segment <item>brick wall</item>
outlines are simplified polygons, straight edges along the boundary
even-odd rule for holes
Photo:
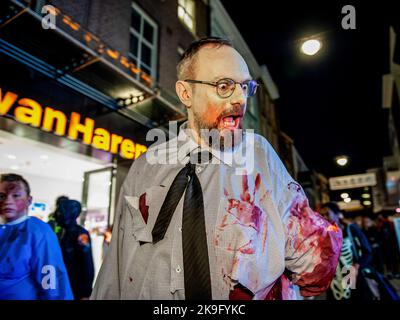
[[[53,0],[52,3],[73,19],[98,36],[109,45],[126,55],[129,49],[129,42],[130,36],[129,31],[131,15],[131,0]],[[158,50],[157,73],[158,77],[157,81],[159,86],[173,93],[175,92],[176,70],[176,66],[179,60],[178,47],[179,46],[185,49],[191,42],[195,40],[195,36],[185,27],[179,19],[177,13],[177,0],[138,0],[134,2],[150,17],[158,24]],[[196,32],[198,37],[207,35],[208,31],[208,7],[200,0],[196,0]]]
[[[70,16],[75,21],[79,23],[93,33],[98,36],[106,43],[113,48],[118,50],[124,54],[128,53],[129,45],[130,8],[131,0],[72,0],[53,0],[52,3],[62,11]]]

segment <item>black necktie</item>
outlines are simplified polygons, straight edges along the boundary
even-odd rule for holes
[[[161,208],[154,227],[152,231],[153,241],[154,244],[163,239],[179,201],[186,189],[183,206],[182,231],[182,239],[184,270],[185,294],[186,300],[212,300],[208,252],[204,213],[204,207],[202,191],[200,182],[195,172],[195,164],[188,163],[176,176],[166,196]]]

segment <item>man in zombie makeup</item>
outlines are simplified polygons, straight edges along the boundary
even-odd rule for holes
[[[134,162],[122,187],[116,213],[111,244],[102,266],[91,299],[181,299],[194,300],[227,299],[296,299],[294,285],[299,286],[302,296],[315,296],[327,289],[336,269],[342,241],[342,231],[312,210],[300,185],[293,180],[270,144],[261,136],[242,129],[247,99],[255,94],[258,84],[252,79],[244,59],[227,40],[211,37],[194,42],[184,53],[178,67],[177,95],[188,111],[188,121],[181,126],[178,136],[151,148]],[[236,161],[244,152],[244,161]]]
[[[29,184],[22,176],[14,174],[0,174],[0,300],[25,300],[74,299],[56,235],[47,224],[34,217],[27,217],[28,209],[32,201]]]

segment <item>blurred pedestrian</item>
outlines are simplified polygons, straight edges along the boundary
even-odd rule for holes
[[[58,213],[59,209],[59,205],[62,200],[65,200],[70,199],[67,196],[63,195],[58,197],[57,197],[54,210],[48,217],[48,223],[49,225],[56,234],[58,238],[60,238],[62,230],[62,227],[57,224],[56,217]]]
[[[345,213],[341,212],[338,206],[335,202],[330,202],[322,206],[328,209],[326,216],[332,221],[338,224],[343,232],[343,246],[336,275],[331,284],[328,296],[337,300],[347,299],[360,300],[398,300],[399,298],[393,286],[385,279],[383,275],[376,270],[373,265],[373,249],[366,236],[357,223],[352,221]]]
[[[381,212],[378,216],[377,221],[378,239],[380,245],[382,249],[383,257],[385,265],[385,271],[388,277],[389,278],[398,277],[400,276],[399,271],[399,252],[400,252],[394,225],[393,221],[390,221],[389,216],[390,212]]]
[[[352,290],[356,281],[359,268],[359,265],[354,257],[352,243],[347,234],[346,226],[344,222],[345,220],[343,215],[340,211],[339,206],[334,202],[329,202],[322,205],[320,211],[321,215],[337,226],[342,229],[343,235],[343,243],[335,276],[333,279],[327,292],[327,299],[342,300],[350,299],[352,296]],[[346,275],[348,279],[345,279]]]
[[[77,224],[77,219],[81,212],[81,205],[78,201],[69,199],[60,200],[58,213],[56,216],[57,222],[64,230],[60,238],[60,243],[65,263],[68,273],[72,289],[76,300],[88,299],[91,294],[94,277],[94,266],[92,254],[92,250],[90,236],[89,232],[81,226]]]
[[[362,217],[362,230],[366,236],[371,245],[373,252],[373,262],[372,262],[374,266],[380,273],[384,274],[384,262],[383,258],[381,245],[379,242],[379,235],[378,230],[371,214],[367,214]]]
[[[55,235],[47,224],[36,218],[27,216],[29,207],[32,201],[29,184],[22,176],[14,174],[0,174],[0,217],[2,221],[0,225],[0,299],[22,300],[51,299],[73,299],[71,288],[59,245]]]

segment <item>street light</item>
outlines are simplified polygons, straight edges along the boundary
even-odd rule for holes
[[[316,54],[320,50],[322,45],[320,41],[315,39],[312,39],[304,41],[301,47],[301,50],[304,54],[309,55],[311,56]]]
[[[347,199],[346,197],[343,201],[346,203],[350,203],[352,200],[349,196]]]
[[[338,165],[342,167],[346,166],[348,164],[349,158],[346,156],[337,156],[335,160],[337,164]]]

